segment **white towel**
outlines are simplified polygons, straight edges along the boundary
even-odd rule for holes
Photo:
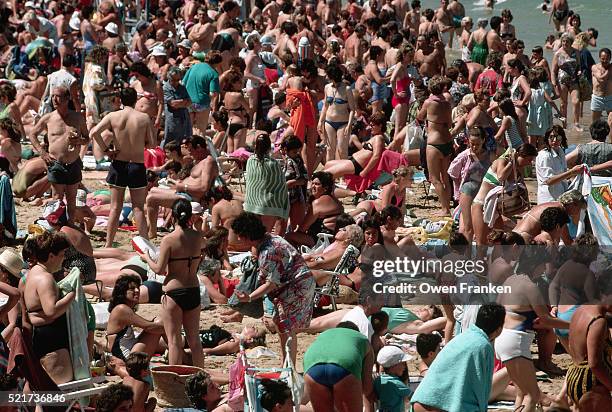
[[[497,186],[488,192],[484,201],[483,221],[487,224],[489,228],[492,228],[498,216],[497,204],[498,202],[499,196],[503,190],[503,186]]]

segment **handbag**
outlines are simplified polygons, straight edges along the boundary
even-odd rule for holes
[[[263,306],[263,298],[259,298],[251,301],[252,302],[240,302],[235,292],[241,292],[249,294],[253,292],[259,285],[258,279],[259,271],[258,260],[250,255],[241,261],[240,268],[243,274],[239,284],[235,288],[234,292],[228,300],[228,305],[233,309],[247,316],[255,318],[260,318],[264,315]]]
[[[511,159],[514,178],[514,182],[508,185],[504,185],[504,189],[502,191],[498,200],[498,207],[500,215],[507,217],[511,217],[521,213],[529,209],[530,206],[527,188],[522,178],[519,180],[517,174],[516,166],[514,156],[512,156]]]
[[[404,151],[415,149],[420,149],[424,142],[424,128],[415,121],[411,124],[407,126],[406,135],[403,146]]]

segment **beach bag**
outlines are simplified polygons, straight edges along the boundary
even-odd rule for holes
[[[232,338],[232,334],[226,330],[221,328],[216,325],[212,325],[210,329],[202,330],[200,332],[200,338],[203,348],[213,348],[219,345],[221,342],[230,340]]]
[[[527,187],[526,186],[522,178],[518,180],[515,161],[513,155],[511,159],[514,178],[514,182],[510,184],[504,185],[504,188],[500,195],[498,202],[498,206],[499,212],[502,216],[511,217],[521,213],[529,209],[530,207]]]
[[[406,136],[404,142],[403,147],[405,151],[416,149],[420,149],[424,142],[424,128],[415,122],[407,126]]]
[[[250,302],[240,302],[235,292],[252,293],[259,286],[258,277],[259,273],[258,260],[250,255],[241,262],[240,267],[243,274],[241,281],[236,287],[233,294],[228,300],[228,305],[233,309],[247,316],[255,318],[260,318],[264,315],[263,306],[263,298],[256,299]]]
[[[290,389],[292,394],[292,398],[294,405],[294,411],[299,411],[299,406],[301,403],[302,398],[304,394],[304,388],[305,384],[304,379],[297,371],[290,356],[286,356],[283,368],[285,370],[280,374],[280,379],[285,381],[288,385]],[[287,344],[287,353],[289,353],[289,343],[292,338],[289,338]]]
[[[582,102],[590,100],[592,95],[592,85],[584,75],[581,75],[578,80],[579,90],[579,97]]]

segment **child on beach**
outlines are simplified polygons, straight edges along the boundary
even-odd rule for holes
[[[126,359],[126,367],[128,374],[123,380],[123,384],[132,389],[133,393],[133,412],[151,412],[155,410],[157,400],[153,397],[149,398],[150,384],[146,379],[150,376],[149,363],[149,357],[147,353],[141,352],[132,352]]]
[[[289,224],[294,228],[301,225],[306,214],[306,198],[307,194],[306,185],[308,182],[308,176],[304,162],[301,155],[303,144],[296,136],[291,135],[282,142],[281,147],[284,162],[283,167],[289,193],[290,210],[289,215]]]
[[[529,73],[529,80],[531,91],[531,95],[527,120],[527,131],[529,143],[539,148],[541,145],[543,137],[546,132],[553,124],[553,118],[552,109],[554,108],[556,112],[560,114],[559,109],[553,100],[552,91],[552,87],[548,81],[548,75],[546,71],[543,67],[537,67]]]
[[[417,336],[416,343],[417,352],[421,358],[418,367],[420,376],[425,376],[430,366],[440,351],[440,345],[443,337],[436,333],[422,333]]]
[[[379,411],[400,412],[407,410],[406,406],[412,394],[412,392],[406,383],[409,379],[408,368],[406,362],[411,359],[410,355],[402,351],[399,347],[393,346],[385,346],[379,352],[377,356],[377,362],[383,369],[383,373],[374,380],[374,390],[380,404]]]

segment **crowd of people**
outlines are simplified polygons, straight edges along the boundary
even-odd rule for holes
[[[149,385],[151,358],[160,353],[169,365],[191,365],[204,369],[186,380],[185,391],[195,410],[232,411],[220,389],[230,376],[207,365],[207,355],[229,355],[266,343],[266,331],[279,334],[282,357],[303,371],[303,381],[262,380],[258,400],[266,411],[485,411],[489,402],[507,400],[523,411],[557,410],[601,411],[612,410],[611,265],[600,264],[607,245],[598,243],[586,216],[587,198],[571,179],[577,176],[612,176],[612,81],[610,48],[599,48],[596,63],[589,48],[597,47],[598,30],[581,28],[580,15],[564,0],[540,7],[550,13],[552,37],[526,55],[521,33],[529,29],[514,21],[510,8],[474,22],[460,0],[441,0],[435,9],[421,7],[420,0],[320,1],[256,0],[252,2],[184,0],[141,2],[37,1],[0,3],[0,203],[0,292],[8,297],[1,309],[0,390],[42,390],[11,361],[22,344],[31,348],[32,367],[58,385],[82,376],[78,359],[108,359],[108,371],[123,380],[100,395],[96,411],[153,411],[157,406]],[[511,295],[462,297],[446,292],[418,311],[402,307],[402,296],[378,293],[373,286],[376,264],[397,258],[450,261],[482,259],[487,272],[463,277],[441,273],[425,274],[435,284],[447,287],[481,282],[513,289]],[[241,322],[244,316],[262,317],[263,327],[246,326],[236,335],[216,326],[203,332],[199,327],[210,303],[228,305],[221,318],[225,323]],[[417,202],[415,176],[422,170],[438,201],[422,226],[411,227]],[[413,335],[420,379],[409,378],[407,346],[394,345],[393,336]],[[564,378],[561,393],[544,395],[537,383],[536,369]],[[96,312],[86,295],[108,302],[104,340],[95,339]],[[557,342],[572,359],[567,374],[552,361]],[[17,208],[40,208],[40,219],[18,225]],[[137,309],[143,302],[159,305],[158,316],[147,320]],[[134,252],[117,235],[119,228],[134,231]],[[92,230],[106,226],[105,247],[96,248]],[[441,233],[443,249],[427,248],[428,234]],[[299,333],[318,334],[310,346],[300,349]],[[105,185],[87,177],[90,170],[107,172]],[[327,313],[321,308],[338,303],[353,306]],[[246,255],[238,265],[229,258],[238,252]],[[528,195],[532,180],[538,197]],[[539,358],[531,360],[535,342]]]

